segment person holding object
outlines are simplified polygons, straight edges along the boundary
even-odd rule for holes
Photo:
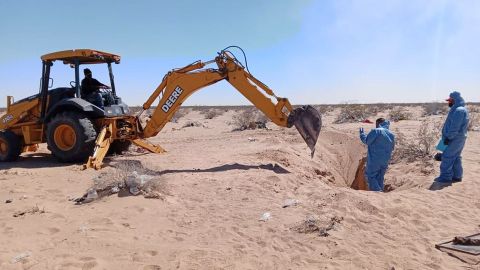
[[[442,155],[440,167],[440,176],[435,179],[436,182],[447,183],[458,182],[462,181],[463,173],[461,154],[465,144],[467,136],[467,132],[469,120],[469,113],[465,106],[465,102],[460,93],[455,91],[450,94],[448,99],[447,99],[450,110],[443,126],[442,131],[442,136],[443,144],[447,146]]]
[[[390,122],[382,118],[376,119],[376,128],[371,130],[366,136],[363,128],[359,128],[360,137],[361,141],[368,146],[367,162],[366,166],[365,175],[366,176],[369,190],[374,191],[384,191],[384,178],[395,144],[395,136],[389,129]]]

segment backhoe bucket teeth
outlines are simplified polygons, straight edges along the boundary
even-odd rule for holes
[[[321,116],[317,110],[310,105],[306,105],[299,108],[295,109],[289,114],[288,119],[288,127],[295,125],[300,134],[307,144],[311,151],[311,157],[313,157],[315,150],[315,146],[321,129],[322,123]]]

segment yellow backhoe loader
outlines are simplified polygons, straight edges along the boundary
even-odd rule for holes
[[[40,93],[14,103],[11,96],[7,97],[7,113],[0,118],[0,161],[15,161],[22,152],[37,150],[37,144],[47,142],[48,148],[56,158],[64,162],[87,161],[84,167],[100,169],[104,158],[109,152],[120,153],[133,143],[154,153],[165,152],[160,146],[149,143],[145,139],[156,136],[170,120],[181,105],[192,93],[204,87],[223,80],[227,81],[270,119],[274,123],[283,127],[295,126],[309,147],[313,156],[317,139],[321,128],[321,116],[312,106],[305,106],[294,109],[287,98],[277,97],[270,88],[253,76],[248,70],[245,56],[245,67],[229,49],[234,48],[242,49],[236,46],[230,46],[219,52],[213,60],[205,62],[198,61],[179,69],[174,69],[167,73],[160,84],[143,105],[143,110],[136,115],[129,114],[129,109],[116,94],[112,67],[112,63],[120,64],[120,56],[113,54],[94,50],[82,49],[58,52],[45,55],[41,57],[43,64]],[[81,64],[107,64],[110,77],[111,90],[105,99],[105,107],[101,108],[85,100],[80,90],[79,69]],[[62,87],[50,90],[50,68],[55,61],[61,61],[75,69],[75,81],[70,82],[70,87]],[[143,127],[139,119],[142,113],[150,108],[157,98],[159,100],[148,122]],[[215,63],[217,68],[206,68],[204,66]]]

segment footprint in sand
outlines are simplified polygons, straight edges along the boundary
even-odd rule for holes
[[[149,250],[151,251],[146,251],[146,255],[147,254],[151,256],[157,256],[158,255],[158,251]]]
[[[47,228],[48,233],[51,235],[55,234],[61,231],[59,230],[61,229],[54,227],[49,227],[51,228]]]
[[[161,270],[162,268],[160,266],[156,265],[148,265],[144,267],[143,270]]]

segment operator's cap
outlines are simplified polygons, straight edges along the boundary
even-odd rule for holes
[[[451,101],[453,101],[455,100],[451,97],[448,98],[444,100],[449,102]]]

